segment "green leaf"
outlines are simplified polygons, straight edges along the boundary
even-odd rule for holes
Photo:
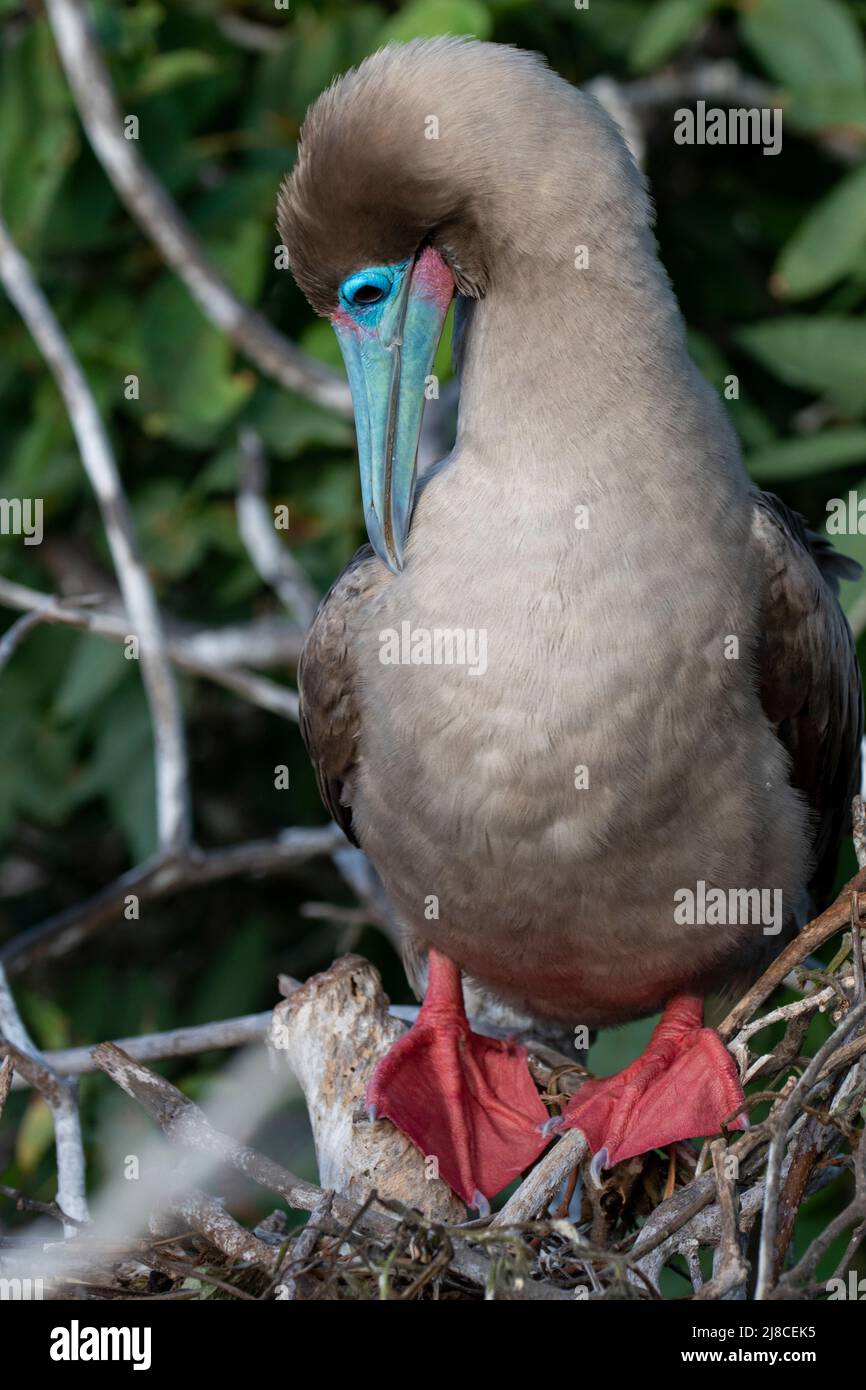
[[[48,1150],[52,1142],[54,1130],[52,1114],[46,1103],[39,1097],[33,1096],[28,1104],[17,1132],[15,1147],[15,1157],[23,1176],[27,1177],[33,1173],[42,1157]]]
[[[133,95],[140,98],[162,92],[188,81],[210,76],[220,70],[220,64],[213,55],[194,49],[176,49],[150,57],[142,77],[135,86]]]
[[[129,845],[131,858],[136,862],[146,859],[155,849],[155,793],[152,734],[147,704],[140,682],[122,686],[111,699],[98,726],[91,763],[77,790],[77,802],[82,804],[94,795],[103,795],[108,805],[109,816],[124,832]]]
[[[139,348],[143,362],[140,400],[130,407],[142,419],[147,432],[158,437],[166,435],[183,444],[201,445],[208,444],[250,396],[256,383],[250,370],[235,370],[233,346],[223,333],[210,326],[179,281],[165,275],[143,301],[138,324]]]
[[[129,672],[129,662],[124,658],[122,646],[114,642],[88,633],[78,634],[78,641],[71,660],[66,666],[54,704],[54,715],[60,719],[73,719],[97,705]]]
[[[299,396],[284,390],[262,385],[244,416],[244,421],[255,427],[269,451],[281,458],[293,457],[312,446],[352,448],[353,428],[348,421]]]
[[[608,54],[615,55],[625,54],[631,48],[634,34],[646,17],[646,5],[643,0],[605,0],[604,5],[590,4],[580,12],[578,17],[581,29]],[[575,9],[574,0],[553,0],[552,6],[557,14],[567,18],[571,24],[575,24]],[[500,7],[494,3],[492,7],[495,13]]]
[[[187,1016],[191,1024],[202,1023],[215,1018],[224,1018],[254,1010],[261,1002],[262,983],[266,978],[269,953],[269,934],[267,922],[255,919],[238,925],[238,930],[217,956],[212,956],[199,976],[197,987],[187,1009]]]
[[[646,15],[639,27],[630,46],[628,55],[630,64],[634,70],[642,72],[650,70],[668,58],[692,33],[713,7],[713,0],[661,0]]]
[[[41,1049],[60,1049],[70,1046],[70,1016],[54,1001],[39,994],[27,992],[23,998],[19,995],[31,1032]]]
[[[823,291],[855,268],[866,245],[866,166],[862,166],[840,181],[832,191],[813,208],[783,249],[774,270],[770,288],[782,298],[801,299]]]
[[[785,103],[785,120],[797,129],[812,133],[842,133],[849,139],[866,140],[866,86],[852,84],[821,83],[797,88]]]
[[[858,416],[866,412],[866,319],[843,318],[829,315],[811,317],[792,315],[759,323],[739,330],[735,337],[741,346],[778,378],[790,386],[809,392],[827,395],[844,415]]]
[[[434,37],[440,35],[471,35],[483,39],[488,38],[492,29],[492,18],[486,5],[479,0],[412,0],[405,8],[387,21],[382,30],[381,39],[382,44],[395,41],[403,42],[416,38]]]
[[[743,39],[771,76],[778,81],[795,89],[825,82],[861,86],[866,82],[866,53],[860,28],[851,14],[839,0],[761,0],[742,12],[739,22]]]
[[[761,483],[796,480],[801,477],[808,477],[859,462],[866,462],[866,429],[850,429],[840,428],[819,432],[804,438],[783,441],[755,451],[747,456],[746,462],[750,475]]]
[[[147,485],[134,495],[132,505],[134,518],[146,564],[162,576],[173,579],[183,578],[193,570],[203,555],[207,542],[203,526],[200,500],[174,479],[164,478]]]
[[[46,222],[65,173],[78,151],[78,138],[70,110],[68,91],[58,61],[48,25],[39,21],[28,28],[22,41],[5,44],[0,63],[0,187],[3,193],[4,213],[17,240],[28,250]]]

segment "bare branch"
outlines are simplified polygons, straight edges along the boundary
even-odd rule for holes
[[[166,1233],[166,1218],[173,1218],[173,1224],[199,1233],[230,1260],[251,1265],[260,1265],[270,1272],[274,1271],[279,1260],[279,1251],[258,1238],[235,1220],[218,1199],[196,1188],[191,1188],[169,1197],[159,1208],[153,1224],[160,1233]]]
[[[571,1130],[566,1132],[544,1156],[500,1211],[495,1215],[491,1224],[495,1227],[534,1219],[543,1213],[571,1172],[589,1156],[589,1148],[583,1134],[578,1130]]]
[[[30,1037],[20,1017],[4,971],[0,965],[0,1051],[42,1096],[51,1110],[54,1124],[57,1165],[57,1206],[72,1219],[63,1226],[67,1237],[75,1234],[78,1223],[88,1222],[89,1217],[86,1192],[86,1175],[83,1142],[74,1082],[60,1078],[46,1062]],[[6,1071],[4,1085],[8,1085],[8,1071]]]
[[[226,660],[220,657],[220,631],[206,631],[186,637],[168,638],[165,643],[165,654],[179,667],[231,690],[254,705],[294,722],[298,719],[298,698],[295,692],[266,678],[232,665],[228,658],[232,646],[239,647],[240,629],[232,629],[228,635]],[[27,627],[24,622],[14,624],[0,643],[0,669],[30,628],[44,621],[69,626],[124,643],[130,634],[132,624],[125,615],[91,610],[15,584],[0,577],[0,603],[19,609],[29,609]],[[298,657],[294,641],[290,650]],[[3,650],[8,639],[9,649]]]
[[[696,1296],[703,1301],[730,1297],[745,1284],[750,1269],[741,1253],[738,1213],[738,1201],[734,1179],[727,1169],[728,1150],[725,1139],[718,1139],[711,1145],[711,1149],[720,1215],[720,1227],[719,1240],[712,1278],[708,1283],[702,1286]]]
[[[240,47],[257,53],[270,53],[279,50],[286,41],[285,34],[276,28],[255,21],[228,11],[216,17],[216,24],[223,36]]]
[[[12,1056],[6,1056],[0,1066],[0,1119],[2,1116],[4,1107],[14,1080],[14,1066]]]
[[[0,279],[43,355],[61,392],[77,441],[83,464],[100,508],[107,539],[133,633],[138,637],[143,681],[150,709],[156,760],[158,842],[165,852],[175,851],[189,841],[190,813],[185,742],[180,702],[171,666],[166,654],[160,616],[150,581],[138,551],[132,520],[109,441],[92,393],[49,305],[0,217]]]
[[[777,1222],[779,1215],[779,1190],[788,1131],[791,1125],[801,1112],[802,1105],[812,1088],[820,1079],[826,1062],[848,1039],[851,1033],[866,1016],[866,999],[850,1011],[834,1032],[818,1050],[802,1075],[779,1102],[766,1122],[772,1136],[767,1162],[756,1297],[759,1301],[768,1297],[774,1279]]]
[[[390,1015],[377,971],[358,956],[341,957],[328,971],[313,977],[275,1008],[270,1042],[276,1056],[286,1062],[305,1093],[315,1142],[319,1175],[324,1186],[363,1202],[374,1189],[381,1199],[394,1199],[420,1209],[426,1216],[452,1223],[465,1219],[465,1207],[432,1171],[428,1171],[425,1158],[389,1121],[370,1122],[365,1111],[365,1085],[376,1063],[406,1030]]]
[[[47,615],[42,611],[35,611],[26,614],[13,623],[0,640],[0,673],[1,673],[25,637],[35,628],[47,620]]]
[[[109,921],[122,922],[125,901],[130,893],[153,901],[185,888],[210,884],[246,874],[259,875],[289,872],[313,857],[330,854],[343,838],[337,827],[330,824],[324,827],[287,829],[273,839],[247,842],[221,849],[205,851],[192,848],[181,859],[156,857],[134,868],[84,902],[76,905],[15,936],[0,949],[0,962],[17,974],[36,961],[65,955]]]
[[[108,71],[89,22],[83,0],[46,0],[46,9],[63,66],[91,146],[127,210],[184,283],[206,317],[229,336],[266,376],[322,405],[347,416],[352,412],[349,388],[342,379],[301,352],[258,313],[240,301],[207,255],[188,223],[138,151],[134,142],[124,138],[123,119]]]
[[[212,1050],[244,1046],[255,1043],[265,1044],[271,1021],[271,1012],[260,1013],[188,1027],[118,1039],[113,1043],[138,1061],[156,1060],[193,1055]],[[46,1063],[58,1074],[68,1076],[92,1073],[99,1069],[94,1061],[90,1047],[81,1047],[47,1052],[43,1054]],[[24,1089],[28,1084],[25,1078],[16,1076],[13,1083],[14,1089]]]
[[[318,606],[319,596],[288,547],[280,543],[274,524],[274,517],[265,500],[266,474],[266,460],[260,438],[254,429],[246,427],[240,431],[239,440],[242,462],[241,478],[237,499],[237,512],[239,531],[251,562],[264,583],[274,590],[287,610],[306,628],[311,622]]]
[[[798,965],[834,935],[850,924],[853,900],[861,914],[866,904],[866,872],[860,870],[843,889],[833,904],[819,916],[805,926],[772,963],[760,978],[737,1003],[718,1026],[717,1030],[725,1041],[737,1032],[784,980],[789,971]]]
[[[216,672],[211,669],[221,665],[238,668],[248,665],[264,668],[283,667],[296,664],[303,644],[303,630],[285,618],[264,617],[242,624],[232,624],[217,628],[198,628],[167,615],[164,619],[169,654],[178,665],[217,680]],[[31,589],[0,576],[0,605],[25,613],[37,610],[52,622],[82,629],[113,640],[124,640],[130,632],[131,622],[113,595],[83,594],[56,596]]]

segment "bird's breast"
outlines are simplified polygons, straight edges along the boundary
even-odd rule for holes
[[[573,496],[534,496],[525,507],[480,496],[470,505],[444,475],[422,500],[406,572],[380,590],[356,639],[362,712],[359,766],[351,802],[361,841],[377,866],[408,931],[445,949],[480,980],[543,1011],[600,1023],[614,1005],[624,1017],[655,1007],[659,976],[670,975],[685,947],[673,923],[674,892],[698,879],[739,884],[768,871],[755,848],[767,839],[763,783],[784,784],[784,759],[759,710],[748,672],[749,651],[726,657],[725,639],[738,633],[747,647],[752,623],[742,555],[708,569],[706,550],[686,536],[675,549],[635,526],[617,503],[596,499],[585,528]],[[686,941],[693,962],[720,955],[720,942],[692,935]],[[637,947],[656,961],[645,967],[636,956]]]

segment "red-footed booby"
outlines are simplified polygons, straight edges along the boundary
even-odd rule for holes
[[[369,537],[322,604],[307,639],[299,672],[302,729],[329,812],[375,864],[404,929],[409,965],[429,959],[420,1017],[371,1077],[367,1101],[437,1160],[442,1177],[478,1208],[538,1157],[551,1136],[521,1047],[472,1033],[464,1010],[461,975],[528,1014],[596,1029],[664,1011],[646,1052],[621,1074],[583,1084],[560,1123],[583,1129],[600,1168],[656,1147],[742,1123],[743,1089],[732,1057],[702,1018],[705,993],[735,987],[759,971],[828,891],[858,774],[862,698],[853,640],[834,593],[847,565],[778,500],[751,486],[722,406],[687,356],[681,315],[656,251],[646,187],[617,129],[601,107],[528,54],[493,44],[444,39],[385,48],[338,81],[308,111],[295,168],[280,192],[279,224],[296,280],[317,312],[331,319],[345,358],[355,409],[365,521]],[[416,486],[415,454],[432,358],[454,295],[461,406],[455,449]]]

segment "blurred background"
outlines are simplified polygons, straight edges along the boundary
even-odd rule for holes
[[[694,358],[728,403],[751,473],[822,528],[830,499],[857,489],[866,470],[866,3],[820,0],[552,0],[410,0],[405,4],[255,0],[96,0],[87,6],[122,109],[139,117],[138,149],[235,291],[311,357],[342,371],[329,325],[315,321],[286,271],[276,267],[275,194],[293,158],[305,107],[335,76],[389,40],[461,32],[540,51],[572,83],[590,83],[624,123],[652,182],[660,250],[689,326]],[[110,434],[150,575],[166,619],[178,633],[272,622],[298,632],[254,567],[239,532],[236,510],[242,427],[255,428],[266,453],[268,504],[290,509],[283,540],[321,592],[363,539],[351,422],[270,380],[211,323],[119,200],[83,131],[39,0],[0,0],[0,198],[5,216],[83,366]],[[291,873],[247,875],[144,903],[138,920],[116,915],[75,948],[50,958],[7,956],[20,1008],[38,1044],[54,1049],[265,1010],[275,1002],[278,971],[303,979],[349,948],[373,959],[394,1001],[411,1000],[394,948],[365,914],[329,857],[313,858]],[[138,668],[116,641],[52,624],[29,631],[0,675],[0,944],[92,895],[155,850],[154,773],[149,720]],[[0,293],[0,498],[44,498],[44,541],[27,548],[18,536],[0,536],[0,577],[46,595],[117,594],[102,525],[59,393],[19,316]],[[326,819],[295,723],[182,671],[197,841],[206,848],[276,836],[284,826],[324,825]],[[690,146],[674,143],[674,111],[701,98],[716,107],[771,106],[784,110],[782,153],[769,158],[756,146]],[[0,1139],[0,1178],[47,1200],[53,1195],[51,1125],[43,1102],[15,1093]],[[315,1170],[301,1104],[276,1115],[262,1145],[308,1176]],[[83,1082],[85,1133],[95,1177],[120,1098],[102,1077]],[[603,1036],[589,1060],[602,1073],[631,1060],[650,1023]],[[166,1072],[194,1097],[226,1061],[225,1052],[167,1064]],[[798,1246],[825,1223],[845,1195],[832,1188],[810,1202]],[[843,585],[845,605],[858,636],[866,626],[866,582]],[[292,688],[292,660],[260,664],[270,680]],[[866,536],[835,537],[845,552],[866,561]],[[821,1018],[809,1033],[809,1051],[824,1037]],[[437,364],[447,380],[447,342]],[[18,615],[0,608],[0,629]]]

